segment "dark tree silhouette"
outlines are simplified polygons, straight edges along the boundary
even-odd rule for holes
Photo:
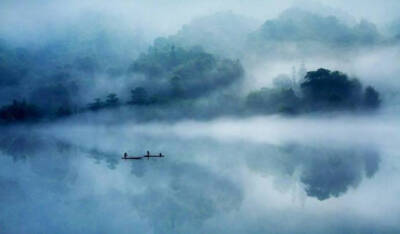
[[[114,107],[118,105],[119,103],[119,99],[115,93],[112,93],[108,95],[106,101],[106,105],[109,107]]]
[[[380,105],[381,101],[379,97],[379,93],[373,88],[374,87],[368,86],[365,91],[364,96],[364,103],[365,107],[375,109],[373,108],[378,108]]]
[[[347,75],[338,71],[332,71],[321,68],[317,70],[308,72],[300,85],[302,95],[297,96],[291,87],[297,90],[297,85],[294,81],[293,83],[286,77],[281,77],[275,80],[274,84],[276,88],[263,88],[257,91],[253,91],[247,96],[246,103],[246,107],[248,110],[266,114],[279,112],[289,114],[293,114],[301,112],[339,110],[353,110],[365,108],[377,108],[380,104],[379,93],[373,87],[368,86],[363,94],[362,89],[362,84],[356,79],[349,79]]]
[[[72,111],[70,107],[68,106],[61,106],[61,108],[60,106],[56,112],[56,117],[60,118],[65,117],[72,115]]]
[[[321,68],[316,71],[308,72],[301,84],[301,88],[306,105],[314,109],[339,109],[337,108],[351,109],[360,105],[361,97],[361,83],[356,79],[349,79],[347,75],[338,71],[332,71]]]
[[[25,100],[21,101],[14,100],[12,104],[10,105],[3,106],[0,110],[0,118],[2,121],[7,123],[14,122],[34,121],[39,119],[42,115],[37,107],[33,105],[26,102]]]
[[[96,111],[103,108],[105,105],[101,99],[100,98],[96,98],[94,102],[93,103],[89,103],[88,105],[90,110],[95,111]]]
[[[183,96],[184,92],[182,82],[180,77],[176,76],[175,76],[170,80],[171,90],[171,96],[175,98],[179,98]]]
[[[144,105],[148,104],[148,100],[149,102],[147,91],[142,87],[138,87],[132,90],[131,91],[131,98],[128,104],[133,105]]]
[[[243,70],[239,61],[219,58],[196,47],[186,48],[176,45],[169,39],[159,38],[154,41],[154,45],[149,48],[148,52],[140,55],[132,64],[129,69],[129,72],[142,73],[153,88],[159,90],[158,98],[166,100],[179,98],[192,99],[200,97],[229,86],[241,78],[243,74]]]
[[[29,96],[29,100],[39,106],[45,107],[44,111],[48,114],[53,114],[57,112],[60,106],[70,106],[74,96],[78,93],[78,89],[77,85],[73,82],[63,84],[62,82],[58,82],[55,84],[43,84],[36,88],[34,88]],[[64,79],[56,75],[56,79]]]

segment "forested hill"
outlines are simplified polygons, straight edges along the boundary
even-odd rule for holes
[[[244,89],[245,85],[253,82],[246,72],[249,63],[246,59],[254,53],[264,54],[258,60],[277,58],[281,56],[300,56],[313,60],[313,53],[320,54],[324,51],[335,53],[344,49],[349,51],[356,48],[379,46],[382,41],[387,41],[372,22],[362,21],[349,25],[333,16],[325,16],[292,7],[276,18],[268,20],[257,29],[257,23],[251,19],[226,12],[200,18],[183,27],[175,34],[157,38],[148,45],[137,36],[110,30],[99,22],[87,31],[74,28],[35,45],[16,46],[8,40],[0,40],[0,122],[5,123],[47,121],[78,114],[91,112],[99,114],[101,110],[118,111],[122,108],[152,112],[158,107],[157,115],[161,118],[195,117],[210,118],[227,114],[245,116],[259,114],[297,114],[326,111],[360,111],[377,109],[382,102],[382,97],[376,89],[367,84],[362,85],[363,76],[358,80],[339,71],[331,71],[321,68],[304,74],[296,80],[282,80],[278,86],[259,87],[253,90]],[[286,46],[285,43],[293,43],[298,50]],[[173,110],[175,114],[171,117],[169,110]],[[238,28],[231,28],[234,23]]]

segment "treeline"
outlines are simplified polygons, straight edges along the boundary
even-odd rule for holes
[[[224,59],[203,51],[201,47],[191,47],[187,49],[176,45],[172,41],[165,38],[158,38],[146,53],[142,53],[130,66],[128,70],[129,75],[136,75],[145,76],[139,85],[130,91],[130,98],[122,103],[115,94],[110,94],[105,98],[96,98],[94,102],[89,104],[89,109],[93,110],[124,105],[137,105],[172,104],[184,100],[193,100],[204,97],[216,92],[227,89],[243,77],[243,68],[238,60]]]
[[[299,82],[288,79],[280,79],[273,88],[263,88],[259,90],[251,92],[243,100],[236,94],[225,95],[225,100],[219,104],[220,106],[217,112],[206,109],[209,108],[214,108],[210,105],[193,108],[193,111],[210,113],[209,118],[219,114],[224,114],[224,112],[236,115],[269,114],[274,114],[278,113],[288,115],[316,112],[343,111],[359,111],[376,110],[381,104],[380,94],[373,87],[369,86],[364,88],[359,80],[354,78],[350,78],[345,74],[338,71],[332,71],[322,68],[315,71],[307,72],[304,78]],[[175,107],[186,100],[194,99],[189,96],[173,96],[161,98],[154,94],[150,94],[144,87],[136,87],[130,91],[130,99],[123,101],[114,93],[107,95],[104,99],[100,98],[96,98],[93,102],[84,107],[78,109],[72,110],[67,107],[60,107],[55,113],[49,114],[34,105],[30,104],[25,101],[14,101],[12,104],[4,106],[0,109],[0,119],[2,123],[29,122],[35,122],[44,119],[56,119],[88,111],[96,111],[124,106],[141,107],[151,108],[158,105],[164,105],[166,109]],[[184,117],[186,109],[182,108],[181,111]],[[230,103],[229,107],[223,103]]]
[[[118,107],[122,105],[141,105],[141,106],[153,104],[157,103],[156,99],[154,97],[150,97],[147,92],[143,87],[138,87],[130,91],[131,97],[127,102],[123,102],[119,99],[115,93],[110,93],[112,94],[107,95],[104,101],[100,98],[96,98],[93,102],[88,104],[88,109],[92,111],[96,111],[107,108],[113,108]]]
[[[11,104],[5,105],[0,108],[0,124],[26,123],[35,123],[44,120],[53,120],[70,116],[73,114],[79,113],[83,111],[82,109],[72,108],[69,106],[61,106],[57,109],[53,111],[47,110],[45,106],[39,106],[22,99],[21,101],[17,100],[13,100]]]
[[[224,59],[203,51],[199,46],[186,49],[177,46],[169,40],[164,38],[158,38],[145,54],[144,52],[125,69],[125,78],[134,79],[140,76],[145,78],[137,86],[131,90],[129,100],[122,100],[114,92],[104,97],[95,98],[93,102],[84,105],[72,100],[79,99],[81,84],[86,80],[72,80],[70,73],[60,74],[54,82],[38,83],[36,87],[27,94],[16,100],[11,104],[4,105],[1,109],[0,121],[4,123],[23,122],[32,122],[42,119],[55,119],[88,111],[95,111],[122,106],[165,104],[175,103],[184,100],[193,100],[227,88],[243,77],[243,68],[238,60]],[[90,60],[83,60],[77,64],[89,68]],[[6,69],[13,69],[12,65]]]
[[[243,68],[238,60],[224,59],[203,51],[202,47],[191,47],[187,49],[176,45],[172,41],[165,38],[159,38],[155,40],[154,45],[149,48],[147,53],[142,53],[132,64],[129,69],[129,73],[142,74],[146,78],[143,82],[143,86],[154,91],[158,95],[152,96],[156,99],[166,99],[166,100],[183,98],[188,99],[197,98],[206,95],[219,89],[226,88],[243,77]]]
[[[7,35],[0,35],[0,106],[11,105],[14,98],[20,103],[25,102],[39,107],[46,116],[56,115],[59,108],[61,114],[69,109],[73,112],[79,107],[84,105],[87,101],[85,97],[88,93],[95,92],[100,79],[113,81],[125,75],[131,62],[147,45],[133,34],[113,31],[101,22],[95,24],[84,21],[77,25],[70,25],[58,31],[60,33],[44,35],[40,42],[34,41],[27,43],[17,42],[10,40],[2,40],[2,36]]]
[[[264,88],[250,93],[246,99],[246,107],[253,112],[268,114],[273,113],[278,113],[293,114],[320,111],[346,111],[369,110],[377,109],[380,105],[381,101],[379,93],[372,86],[367,86],[364,90],[360,81],[355,78],[351,79],[345,74],[338,71],[332,71],[321,68],[319,70],[308,72],[300,82],[296,82],[292,80],[282,80],[273,88]]]
[[[27,122],[56,119],[84,112],[96,111],[126,106],[149,108],[162,104],[163,108],[173,107],[184,115],[189,111],[202,113],[203,118],[226,114],[259,114],[282,113],[291,114],[318,111],[376,109],[380,103],[379,93],[372,87],[362,87],[361,83],[339,72],[333,72],[322,69],[302,76],[300,81],[284,81],[274,87],[255,90],[243,98],[240,88],[244,70],[239,60],[225,59],[227,54],[236,58],[241,54],[251,54],[255,51],[266,52],[272,59],[285,55],[285,45],[295,43],[297,47],[307,47],[300,50],[302,56],[307,55],[311,60],[314,53],[319,54],[326,53],[314,45],[328,45],[328,51],[337,51],[341,54],[352,47],[377,45],[384,39],[372,23],[362,21],[351,26],[332,16],[325,16],[299,9],[292,8],[281,14],[278,18],[266,21],[261,28],[255,31],[255,24],[247,19],[229,13],[207,17],[184,27],[177,35],[166,38],[158,38],[146,51],[147,45],[142,42],[135,46],[133,35],[109,31],[101,23],[90,31],[86,31],[89,25],[83,25],[78,29],[61,34],[53,39],[46,39],[42,44],[30,45],[22,48],[0,39],[0,123]],[[118,88],[108,88],[106,85],[126,82]],[[207,33],[212,24],[217,27],[214,33]],[[207,48],[207,52],[200,48],[197,44]],[[88,104],[88,95],[94,99]],[[233,21],[237,27],[229,28]],[[286,54],[293,57],[291,49]],[[251,49],[244,45],[249,42]]]

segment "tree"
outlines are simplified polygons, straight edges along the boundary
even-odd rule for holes
[[[56,117],[60,117],[60,118],[64,117],[69,116],[73,113],[72,112],[69,106],[60,106],[56,112]]]
[[[174,76],[170,81],[172,97],[177,98],[183,97],[184,91],[181,78],[177,76]]]
[[[10,105],[3,106],[0,110],[0,119],[4,121],[5,122],[18,122],[31,121],[38,120],[42,115],[37,107],[33,105],[26,102],[25,100],[21,101],[14,100],[12,104]]]
[[[379,94],[373,87],[369,86],[368,86],[365,91],[364,96],[364,106],[368,108],[374,109],[379,107],[381,102],[380,97],[379,99]]]
[[[106,101],[106,105],[110,107],[114,107],[118,105],[119,103],[119,99],[115,93],[112,93],[108,95]]]
[[[332,71],[321,68],[316,71],[311,71],[306,74],[304,80],[301,84],[301,88],[305,103],[314,109],[329,108],[353,108],[359,105],[361,100],[361,83],[356,79],[349,79],[347,75],[338,71]]]
[[[128,103],[128,104],[135,105],[144,105],[148,104],[148,95],[146,90],[142,87],[138,87],[132,90],[131,91],[131,99]]]
[[[94,102],[93,103],[89,103],[88,105],[90,110],[95,111],[96,111],[104,107],[105,106],[101,99],[100,98],[96,98]]]
[[[154,45],[150,47],[147,53],[143,53],[133,62],[128,71],[143,74],[147,82],[151,84],[157,91],[159,97],[165,100],[180,98],[192,99],[200,97],[229,86],[242,77],[243,71],[240,62],[229,59],[222,59],[195,47],[186,48],[176,45],[169,39],[163,38],[159,38],[154,41]]]
[[[263,88],[259,90],[251,92],[247,97],[246,102],[246,106],[252,110],[257,112],[264,113],[272,113],[281,112],[289,114],[292,114],[296,112],[298,108],[299,100],[292,89],[277,89]]]

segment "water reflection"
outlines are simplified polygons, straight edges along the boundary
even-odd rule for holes
[[[1,162],[0,185],[0,202],[7,212],[0,212],[1,218],[15,224],[7,227],[9,232],[23,232],[29,229],[17,226],[21,217],[27,221],[27,227],[45,231],[59,231],[60,224],[65,226],[60,233],[81,232],[113,232],[122,230],[127,233],[139,230],[144,232],[167,233],[193,233],[209,231],[215,231],[216,222],[232,222],[231,217],[251,220],[243,221],[243,226],[253,223],[255,219],[243,217],[259,203],[277,203],[290,194],[290,187],[294,184],[299,184],[304,194],[322,204],[331,200],[330,198],[343,196],[352,188],[357,189],[361,182],[375,176],[379,169],[382,158],[378,147],[363,144],[335,145],[326,143],[308,144],[297,142],[285,143],[280,145],[248,141],[219,141],[211,137],[188,138],[171,134],[144,134],[136,132],[128,137],[121,137],[118,132],[109,132],[97,129],[92,132],[92,137],[73,135],[59,134],[41,129],[13,129],[4,131],[0,139]],[[166,158],[158,159],[126,161],[120,159],[123,152],[127,149],[142,151],[152,147],[157,151],[165,152]],[[270,180],[274,181],[274,186],[267,185],[259,190],[255,187]],[[55,219],[42,227],[40,223],[51,217]],[[286,211],[291,216],[303,210]],[[283,210],[274,210],[280,214],[274,218],[282,217]],[[87,212],[95,215],[76,215],[80,212]],[[90,221],[96,228],[83,225]],[[270,194],[278,194],[283,198],[273,198]],[[125,223],[121,220],[132,220],[132,223]],[[280,188],[288,185],[289,189]],[[31,218],[35,212],[37,217]]]

